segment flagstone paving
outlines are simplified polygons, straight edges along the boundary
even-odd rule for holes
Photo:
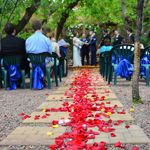
[[[62,107],[64,102],[59,101],[61,102],[55,101],[52,101],[48,102],[44,102],[36,109],[41,110],[48,108],[57,108]],[[107,103],[107,101],[101,102],[96,102],[96,104],[100,104],[105,103],[103,104],[107,107],[114,107],[116,105],[119,107],[123,107],[122,103],[119,101],[112,100],[110,103]],[[71,104],[71,102],[68,103]],[[94,101],[93,103],[95,103]]]
[[[74,77],[80,72],[74,70],[73,75],[71,75],[65,82],[64,81],[62,86],[58,87],[56,91],[52,91],[46,98],[46,101],[41,104],[37,109],[38,110],[34,112],[30,115],[31,117],[24,120],[22,126],[16,128],[7,138],[0,142],[0,145],[47,145],[54,144],[54,139],[63,133],[67,131],[67,127],[57,126],[56,128],[48,127],[45,125],[47,124],[51,125],[52,121],[62,119],[62,118],[67,119],[69,118],[69,113],[67,112],[45,112],[41,110],[48,108],[57,108],[62,107],[62,104],[66,101],[68,101],[70,105],[73,98],[69,98],[68,96],[65,96],[65,91],[69,92],[69,88],[72,86],[68,85],[74,81]],[[108,133],[100,132],[100,135],[96,135],[95,139],[87,141],[89,142],[87,143],[91,143],[103,141],[107,142],[108,144],[112,144],[117,142],[119,141],[122,143],[141,144],[146,143],[150,143],[150,142],[149,138],[148,138],[140,127],[136,125],[130,125],[130,127],[125,129],[125,125],[129,123],[132,124],[134,123],[134,118],[126,111],[125,110],[125,114],[118,114],[117,111],[123,109],[123,106],[109,86],[107,86],[103,79],[100,77],[94,80],[98,83],[97,84],[93,83],[89,88],[94,88],[99,97],[105,96],[107,98],[103,101],[99,101],[95,103],[99,104],[103,103],[107,107],[114,107],[116,104],[118,107],[116,113],[110,115],[110,118],[101,117],[100,119],[107,121],[111,119],[113,121],[123,120],[125,122],[120,126],[115,126],[115,137],[111,137],[110,133]],[[98,128],[90,128],[93,130],[98,132]],[[93,112],[94,116],[96,113],[100,113],[100,111]],[[92,94],[88,94],[87,97],[92,97]],[[95,117],[90,117],[86,119],[90,119]],[[108,103],[106,102],[110,102],[110,104]],[[39,126],[42,125],[44,126]]]
[[[109,118],[107,118],[103,116],[99,117],[101,120],[107,121],[111,119],[113,121],[122,120],[128,122],[134,121],[134,119],[127,111],[126,114],[120,114],[114,113],[116,114],[111,114]],[[97,112],[93,112],[94,115],[97,114],[101,113],[98,111]],[[87,119],[94,119],[94,117],[90,117]]]
[[[70,98],[66,96],[63,95],[65,94],[61,94],[57,95],[51,95],[46,98],[47,101],[53,101],[54,99],[54,101],[67,100],[73,100],[73,98]]]
[[[34,112],[30,115],[31,117],[24,120],[23,123],[45,123],[49,124],[47,123],[51,124],[53,120],[60,120],[62,118],[67,119],[69,116],[68,112],[49,112],[51,113],[47,112],[49,113],[43,112]],[[50,116],[47,116],[47,117],[43,119],[42,116],[47,115],[45,114],[50,114]],[[39,116],[39,118],[37,117],[39,119],[35,119],[36,116]]]
[[[24,127],[18,127],[5,139],[0,143],[0,145],[48,145],[53,143],[55,138],[59,136],[66,131],[66,128],[64,127],[53,128],[51,127],[34,127],[26,126]]]
[[[148,138],[140,127],[136,125],[131,125],[130,128],[126,129],[124,124],[120,126],[115,126],[114,129],[115,127],[115,132],[114,132],[116,136],[114,137],[110,137],[112,136],[108,133],[101,132],[99,136],[98,134],[95,139],[89,141],[89,143],[99,142],[98,143],[100,142],[98,141],[105,141],[106,143],[113,144],[119,141],[122,143],[140,144],[145,143],[150,143],[150,142],[149,138]],[[98,131],[98,129],[94,128],[95,129],[91,129],[94,131]]]

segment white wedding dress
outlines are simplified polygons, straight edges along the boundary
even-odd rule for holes
[[[80,52],[80,50],[83,44],[84,44],[79,38],[75,37],[73,39],[73,66],[77,66],[75,67],[80,66],[82,66]]]

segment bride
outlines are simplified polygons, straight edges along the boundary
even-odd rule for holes
[[[79,35],[77,31],[75,34],[75,37],[73,39],[73,66],[82,66],[81,60],[80,51],[81,48],[84,43],[84,42],[81,41],[78,37]]]

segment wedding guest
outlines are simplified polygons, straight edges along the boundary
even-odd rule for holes
[[[135,37],[133,33],[132,34],[132,29],[128,29],[127,32],[129,38],[129,42],[130,44],[134,44],[134,37]]]
[[[54,32],[50,34],[50,38],[52,47],[52,52],[54,52],[59,56],[57,57],[61,57],[59,46],[57,42],[56,43],[55,34]]]
[[[88,66],[89,64],[89,53],[90,49],[89,51],[89,45],[88,44],[89,40],[86,35],[85,33],[82,34],[82,38],[81,41],[85,43],[82,47],[81,50],[81,55],[82,65],[86,64],[84,62],[85,57],[86,57],[87,63]],[[87,44],[86,45],[86,43],[87,43]]]
[[[101,43],[100,42],[99,47],[104,46],[102,45],[106,46],[111,44],[111,38],[107,30],[105,29],[102,30],[102,34]]]
[[[11,90],[16,89],[16,88],[21,86],[21,76],[19,72],[19,68],[24,69],[25,69],[27,75],[29,69],[28,64],[26,57],[25,46],[25,40],[21,38],[15,36],[16,32],[15,27],[15,25],[11,23],[7,23],[5,26],[4,30],[6,34],[6,37],[2,38],[1,43],[1,51],[0,53],[4,56],[12,55],[16,55],[17,58],[18,54],[21,58],[21,64],[16,64],[20,66],[18,66],[14,65],[13,67],[9,67],[5,66],[8,71],[9,77],[9,88],[7,89]],[[15,70],[17,71],[14,71]]]
[[[68,54],[68,47],[71,45],[64,40],[65,39],[61,39],[58,41],[59,49],[60,47],[60,52],[63,51],[65,55],[66,58]]]
[[[50,39],[45,36],[42,32],[42,25],[40,21],[37,20],[33,21],[32,26],[33,30],[34,28],[34,32],[26,41],[26,52],[29,53],[39,54],[40,53],[47,52],[51,53],[52,52],[52,48],[51,44]]]
[[[118,30],[115,30],[114,33],[114,37],[115,35],[114,39],[113,46],[117,45],[122,44],[123,40],[123,38],[120,34]]]
[[[89,33],[90,35],[90,39],[89,46],[91,53],[91,64],[92,66],[96,65],[96,41],[97,41],[95,33],[91,30]]]
[[[26,55],[25,46],[25,40],[21,38],[15,36],[16,31],[15,29],[15,25],[11,23],[7,23],[5,26],[4,30],[6,34],[6,37],[2,38],[1,43],[1,54],[5,55],[14,54],[18,54],[22,56],[22,59],[21,68],[25,68],[26,66],[26,60],[25,53]]]

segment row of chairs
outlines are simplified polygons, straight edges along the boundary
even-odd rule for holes
[[[61,58],[59,58],[58,57],[56,53],[51,53],[53,54],[48,53],[34,54],[27,54],[27,57],[30,61],[30,63],[35,65],[36,66],[41,66],[45,63],[45,59],[48,57],[53,58],[54,60],[54,66],[52,67],[46,67],[45,70],[45,75],[48,86],[48,89],[51,89],[51,73],[53,70],[54,74],[56,87],[57,86],[59,85],[59,80],[61,83],[62,77],[63,77],[67,76],[68,72],[68,62],[66,57],[64,53],[65,52],[61,52]],[[22,62],[22,56],[15,54],[11,54],[9,55],[3,55],[1,56],[1,60],[3,60],[0,67],[0,82],[1,86],[3,86],[6,90],[8,87],[8,80],[9,78],[8,69],[7,69],[5,64],[9,65],[15,65],[19,64],[19,66]],[[22,88],[26,88],[25,75],[25,69],[20,69],[21,77],[21,86]],[[32,89],[33,81],[33,69],[34,68],[30,67],[30,89]],[[57,59],[59,60],[59,64],[57,67],[56,63]]]
[[[120,58],[128,58],[128,60],[133,66],[134,60],[134,46],[132,45],[127,44],[123,44],[121,45],[117,45],[113,47],[111,51],[107,51],[100,54],[100,62],[99,60],[100,68],[100,73],[107,82],[108,80],[108,84],[113,81],[115,86],[116,84],[117,86],[117,79],[116,68],[117,68],[120,61]],[[150,70],[150,64],[141,64],[141,66],[145,67],[146,71],[146,85],[149,86]],[[149,59],[150,53],[150,46],[149,46],[142,50],[141,51],[141,58],[142,60],[143,56],[147,56]],[[129,80],[131,80],[131,78],[126,79]],[[116,63],[112,62],[115,61]]]

